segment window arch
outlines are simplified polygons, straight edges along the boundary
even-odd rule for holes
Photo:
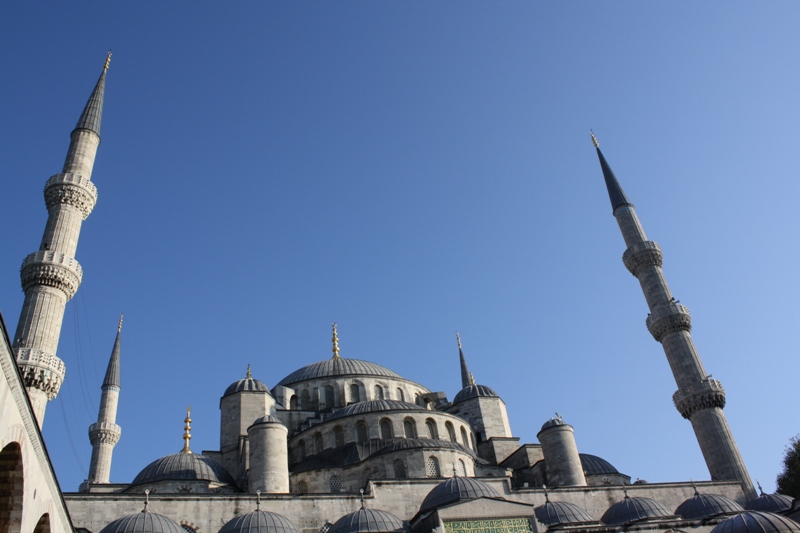
[[[360,392],[359,385],[354,383],[350,385],[350,400],[352,403],[356,403],[361,401],[360,396]]]
[[[373,476],[373,472],[371,468],[367,468],[363,471],[362,476],[362,483],[365,488]]]
[[[385,418],[380,421],[381,439],[387,440],[393,438],[393,431],[392,424],[390,420]]]
[[[455,464],[455,468],[456,470],[455,475],[461,477],[466,477],[466,466],[463,460],[459,459]]]
[[[451,442],[457,442],[455,430],[453,424],[449,421],[448,420],[445,424],[446,429],[448,433],[449,438]]]
[[[403,423],[404,432],[405,438],[416,438],[416,426],[415,421],[411,418],[406,418]]]
[[[295,492],[299,494],[304,494],[308,493],[308,486],[306,482],[307,481],[301,480],[296,484],[295,488]]]
[[[324,449],[324,443],[323,436],[321,432],[316,432],[314,437],[315,451],[316,454],[322,453]]]
[[[406,472],[405,463],[400,459],[396,459],[393,464],[394,477],[398,479],[402,479],[406,478]]]
[[[469,447],[469,441],[466,430],[463,426],[460,429],[462,441],[462,443],[465,447]]]
[[[405,400],[405,396],[403,391],[401,388],[397,388],[397,399],[404,402]]]
[[[49,513],[46,513],[41,516],[36,525],[32,533],[50,533],[51,530],[50,525]],[[188,526],[180,526],[184,528]],[[194,533],[194,530],[191,531]]]
[[[369,438],[367,424],[363,421],[359,421],[356,425],[356,435],[358,443],[363,443],[368,442]]]
[[[374,388],[374,399],[377,400],[383,400],[384,398],[384,391],[382,386],[380,385],[375,385]]]
[[[340,477],[335,475],[330,477],[330,491],[333,492],[341,492],[341,490],[342,486]]]
[[[298,408],[298,402],[297,397],[296,395],[292,395],[290,399],[289,406],[290,410],[297,410]]]
[[[441,477],[441,473],[438,459],[434,456],[429,456],[426,462],[426,474],[428,478],[436,478]]]
[[[334,429],[335,446],[338,447],[344,446],[345,442],[344,433],[342,426],[336,426]]]
[[[438,430],[436,422],[430,418],[425,421],[428,437],[431,439],[438,439]]]
[[[0,486],[2,490],[0,494],[0,527],[4,533],[16,533],[20,531],[22,522],[24,490],[23,483],[23,463],[20,443],[12,442],[3,448],[0,454],[0,464],[2,468],[0,472]]]
[[[298,443],[298,460],[301,461],[305,459],[306,455],[306,445],[305,440],[301,439]]]
[[[300,394],[300,406],[301,410],[311,410],[311,404],[310,393],[307,389],[303,389]]]
[[[472,433],[470,433],[470,438],[471,444],[473,451],[477,451],[477,447],[476,449],[474,434]]]
[[[332,409],[335,405],[335,388],[331,385],[327,385],[324,390],[325,392],[325,405],[326,409]]]

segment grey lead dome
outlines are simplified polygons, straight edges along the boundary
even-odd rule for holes
[[[587,522],[593,521],[588,512],[578,505],[567,502],[553,502],[547,501],[545,504],[535,508],[534,511],[536,518],[539,522],[547,526],[562,524],[569,524]]]
[[[400,375],[380,365],[366,361],[354,359],[336,358],[320,361],[306,366],[292,373],[280,381],[278,385],[284,386],[309,380],[337,376],[359,375],[366,376],[378,376],[404,379]]]
[[[288,518],[276,513],[257,510],[256,511],[238,516],[229,521],[220,529],[218,533],[300,533],[300,530]]]
[[[443,506],[447,504],[465,500],[471,500],[483,497],[494,498],[501,498],[501,496],[490,486],[484,482],[473,478],[461,477],[452,477],[438,485],[430,491],[423,501],[419,511],[422,512]]]
[[[800,533],[800,525],[792,520],[783,516],[767,512],[747,511],[726,520],[720,523],[711,530],[711,533]]]
[[[487,386],[475,384],[463,388],[462,390],[458,392],[454,398],[452,403],[455,404],[474,398],[481,397],[499,397],[495,391]]]
[[[136,477],[132,482],[132,486],[161,481],[174,481],[178,480],[197,481],[205,481],[236,486],[235,481],[228,471],[219,462],[199,454],[182,452],[160,458],[146,466]]]
[[[120,518],[113,521],[103,528],[99,533],[185,533],[179,524],[168,518],[159,514],[143,511],[138,513]]]
[[[660,503],[650,498],[642,497],[628,497],[612,505],[602,516],[601,521],[607,525],[618,525],[649,518],[660,518],[673,516],[671,512]]]
[[[248,391],[266,392],[271,395],[269,389],[266,384],[265,384],[259,380],[249,377],[236,381],[226,388],[223,397],[239,392]]]
[[[328,531],[328,533],[349,533],[372,532],[386,532],[399,531],[403,530],[403,524],[401,520],[391,513],[379,510],[363,509],[363,508],[355,512],[345,515],[335,522]]]
[[[712,494],[695,494],[693,497],[686,500],[677,507],[675,514],[679,515],[685,519],[697,519],[720,515],[722,514],[742,512],[744,509],[735,502],[724,496]]]

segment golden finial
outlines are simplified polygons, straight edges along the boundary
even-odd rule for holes
[[[120,314],[120,316],[118,324],[118,333],[121,332],[123,322],[124,314]]]
[[[332,347],[333,355],[333,359],[340,359],[339,350],[338,340],[337,327],[337,323],[332,323],[333,336],[332,337],[333,349]]]
[[[107,71],[109,67],[111,59],[112,53],[110,49],[107,54],[107,59],[106,57],[105,63],[103,69],[105,71]]]
[[[456,331],[457,342],[459,350],[463,349],[462,348],[462,346],[459,333],[460,332]]]
[[[248,364],[247,369],[246,377],[247,379],[251,379],[252,375],[251,374],[251,369],[250,364]]]
[[[192,452],[189,446],[189,442],[192,438],[190,433],[192,420],[190,416],[191,410],[190,404],[187,408],[187,413],[186,417],[184,421],[185,422],[183,440],[184,438],[184,447],[181,453],[186,453],[191,454]]]
[[[595,148],[599,148],[599,143],[596,137],[592,131],[591,129],[590,132],[590,133],[593,144]]]
[[[470,385],[474,386],[475,384],[476,386],[476,382],[472,373],[470,372],[469,376],[470,378]]]

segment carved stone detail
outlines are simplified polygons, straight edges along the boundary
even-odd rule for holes
[[[82,269],[76,260],[60,252],[44,250],[27,255],[21,266],[21,279],[23,292],[36,285],[44,285],[59,289],[66,294],[68,300],[72,298],[78,289],[82,279]]]
[[[90,425],[89,430],[89,437],[92,445],[103,444],[115,445],[119,441],[121,434],[121,427],[116,424],[105,422],[99,422]]]
[[[691,331],[691,317],[688,308],[676,302],[672,302],[668,304],[660,306],[653,311],[646,319],[646,324],[648,329],[655,339],[659,342],[668,334],[678,331]]]
[[[66,370],[64,362],[54,355],[46,353],[39,349],[27,348],[17,348],[17,362],[20,369],[25,387],[38,389],[46,393],[49,400],[54,399],[57,395],[64,378]]]
[[[656,266],[661,267],[663,263],[663,255],[659,244],[653,241],[643,241],[630,246],[623,254],[622,258],[626,267],[634,276],[638,277],[638,274],[641,269],[648,266]]]
[[[724,389],[722,385],[718,380],[712,379],[707,379],[676,391],[673,396],[673,401],[677,409],[684,418],[688,419],[699,410],[716,407],[723,409],[726,402]]]
[[[89,180],[80,175],[71,173],[53,175],[45,184],[44,193],[45,200],[48,210],[59,204],[66,204],[74,207],[81,211],[85,220],[93,210],[97,200],[97,190],[94,184]]]

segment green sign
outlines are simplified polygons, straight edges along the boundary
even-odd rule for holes
[[[532,533],[532,529],[530,519],[526,518],[503,518],[501,519],[471,520],[455,521],[444,521],[445,533]]]

